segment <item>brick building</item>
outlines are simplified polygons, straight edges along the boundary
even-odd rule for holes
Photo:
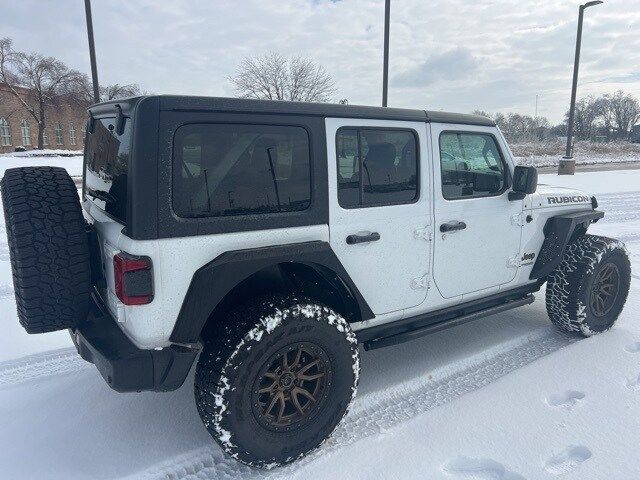
[[[29,150],[37,148],[38,134],[38,126],[35,120],[9,90],[7,84],[0,84],[0,154],[14,151],[16,147],[22,146]],[[50,107],[47,112],[44,141],[44,148],[51,149],[80,150],[83,148],[86,117],[86,112],[82,107],[69,103],[62,102],[58,108]],[[25,99],[31,94],[29,90],[22,88],[15,88]]]

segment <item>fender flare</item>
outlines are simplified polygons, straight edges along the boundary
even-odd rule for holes
[[[544,230],[545,238],[535,263],[529,276],[531,280],[545,277],[551,273],[561,261],[565,248],[572,238],[573,234],[579,226],[583,226],[586,230],[590,224],[596,222],[604,216],[604,212],[596,210],[558,215],[550,218],[545,222]]]
[[[171,342],[181,344],[192,344],[198,342],[202,330],[211,314],[228,293],[241,282],[262,269],[286,262],[305,264],[326,272],[332,272],[350,291],[358,305],[362,320],[373,318],[373,313],[340,261],[327,242],[318,241],[231,251],[225,252],[196,271],[193,276],[170,338]]]

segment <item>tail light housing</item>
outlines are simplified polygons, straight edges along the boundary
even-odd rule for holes
[[[150,303],[153,299],[153,286],[152,265],[151,258],[144,256],[134,256],[121,251],[113,257],[115,289],[116,295],[121,302],[126,305],[142,305]]]

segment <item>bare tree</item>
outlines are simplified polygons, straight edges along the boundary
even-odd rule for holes
[[[550,133],[551,125],[549,121],[546,117],[535,117],[514,113],[505,114],[501,113],[492,114],[482,110],[473,110],[473,114],[479,115],[491,118],[501,130],[505,136],[510,141],[516,141],[520,142],[525,141],[542,140],[548,137]]]
[[[62,62],[52,57],[45,57],[36,53],[24,53],[13,50],[11,38],[1,38],[0,43],[0,82],[5,83],[13,96],[21,103],[24,108],[33,118],[38,126],[38,148],[43,149],[43,133],[49,108],[58,106],[63,99],[69,98],[82,78],[82,74],[69,68]],[[19,88],[26,88],[29,92],[25,95]]]
[[[588,139],[592,137],[597,123],[601,115],[602,106],[597,99],[591,96],[589,96],[579,100],[575,105],[574,124],[574,131],[576,138],[584,139]],[[565,119],[568,121],[568,111]]]
[[[630,95],[625,93],[620,89],[612,95],[605,95],[608,101],[610,113],[609,113],[613,126],[619,138],[628,138],[632,128],[640,118],[640,105],[637,99]]]
[[[334,82],[324,68],[309,58],[298,57],[288,58],[276,53],[271,53],[261,56],[246,57],[241,62],[235,75],[228,79],[234,85],[237,96],[244,98],[314,102],[329,102],[336,89]]]
[[[117,84],[100,86],[99,90],[100,96],[100,101],[105,101],[141,95],[143,93],[138,84]],[[87,107],[94,103],[93,90],[91,80],[85,73],[77,85],[73,94],[75,102],[83,107]]]
[[[115,84],[106,86],[100,88],[101,92],[100,91],[102,101],[111,100],[136,96],[141,94],[141,88],[136,84],[126,84],[122,85],[117,83]]]

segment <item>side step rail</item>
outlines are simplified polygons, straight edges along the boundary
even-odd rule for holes
[[[521,306],[533,303],[535,298],[531,293],[523,297],[506,301],[506,302],[449,319],[440,322],[428,324],[423,326],[416,325],[413,329],[410,325],[405,325],[407,329],[402,332],[372,339],[364,342],[365,351],[389,346],[418,338],[439,331],[460,325],[481,318],[506,311]],[[418,319],[414,324],[419,323]]]

